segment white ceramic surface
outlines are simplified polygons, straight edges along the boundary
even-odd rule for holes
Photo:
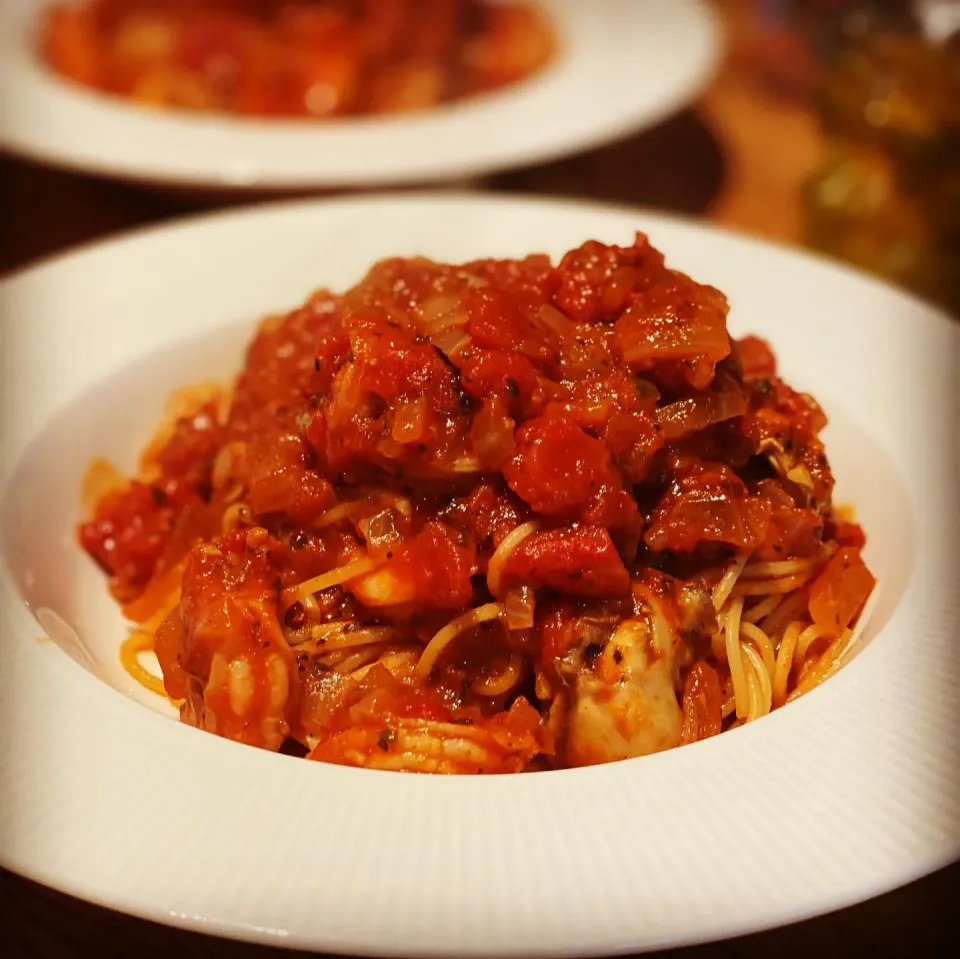
[[[560,36],[560,55],[544,72],[516,86],[454,106],[393,119],[347,119],[330,122],[245,120],[142,110],[62,82],[35,58],[33,37],[37,13],[48,0],[4,0],[0,5],[0,146],[54,164],[115,177],[186,186],[271,189],[352,187],[463,179],[578,152],[651,125],[689,102],[713,73],[721,49],[716,21],[702,0],[543,0]]]
[[[642,212],[541,200],[415,195],[274,206],[188,222],[83,250],[23,273],[0,285],[0,804],[0,864],[70,893],[153,919],[213,933],[327,951],[395,955],[523,956],[607,954],[727,936],[802,918],[874,895],[941,866],[960,854],[958,575],[957,500],[959,327],[921,303],[852,272],[787,250]],[[556,255],[590,237],[626,244],[636,228],[647,231],[673,264],[729,294],[734,332],[755,331],[773,340],[788,381],[821,397],[832,419],[826,436],[841,499],[854,502],[870,538],[867,556],[880,581],[857,655],[821,688],[765,719],[691,747],[603,767],[507,777],[434,778],[332,767],[257,751],[181,726],[127,679],[116,662],[122,624],[101,577],[72,541],[81,473],[90,456],[106,453],[129,466],[172,387],[232,371],[258,316],[296,303],[317,286],[345,287],[380,256],[424,254],[451,261],[544,250]]]

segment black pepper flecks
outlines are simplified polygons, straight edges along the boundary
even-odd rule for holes
[[[597,642],[591,642],[584,648],[583,655],[584,661],[589,668],[593,668],[596,659],[603,653],[604,645]]]

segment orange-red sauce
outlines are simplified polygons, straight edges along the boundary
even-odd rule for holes
[[[450,265],[419,259],[385,259],[342,296],[320,290],[301,307],[261,323],[227,403],[205,392],[183,407],[148,448],[138,478],[108,488],[79,531],[80,542],[105,570],[129,617],[152,624],[167,694],[183,702],[183,720],[220,735],[274,750],[294,738],[316,758],[351,764],[448,772],[491,772],[620,758],[626,709],[634,719],[649,707],[657,736],[633,742],[675,745],[713,735],[730,723],[731,674],[722,635],[727,599],[710,600],[725,570],[742,569],[738,615],[752,630],[771,630],[743,669],[762,659],[772,675],[777,642],[790,621],[820,629],[819,649],[838,651],[875,582],[862,560],[863,530],[831,505],[834,481],[819,433],[827,419],[814,399],[781,381],[768,344],[754,337],[736,343],[726,332],[726,297],[669,267],[641,234],[626,248],[589,241],[554,264],[544,255]],[[472,626],[452,636],[444,625],[465,615]],[[588,737],[609,720],[607,740]],[[784,689],[797,687],[800,663]]]
[[[39,49],[43,60],[60,75],[79,84],[144,105],[249,116],[325,118],[350,115],[393,114],[429,108],[515,83],[542,69],[554,52],[555,40],[551,26],[537,6],[519,3],[494,4],[469,0],[68,0],[52,5],[41,22]]]

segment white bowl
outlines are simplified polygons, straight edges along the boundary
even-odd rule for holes
[[[572,203],[413,194],[271,207],[195,220],[103,244],[22,273],[0,286],[0,585],[2,754],[0,864],[37,880],[113,908],[211,933],[325,951],[395,955],[519,956],[609,954],[728,936],[802,918],[876,894],[946,864],[960,852],[957,755],[958,687],[957,380],[960,329],[931,308],[874,281],[804,255],[651,214]],[[825,437],[843,500],[855,503],[869,536],[867,557],[880,582],[862,631],[860,653],[823,686],[765,719],[701,743],[630,762],[534,775],[452,778],[408,776],[316,764],[240,746],[180,725],[128,678],[116,661],[123,625],[101,576],[73,541],[80,479],[89,458],[103,453],[129,466],[173,387],[234,370],[258,316],[298,302],[316,286],[345,287],[380,256],[423,254],[454,261],[543,250],[557,255],[591,237],[625,244],[636,229],[646,230],[674,265],[728,292],[734,332],[755,331],[773,340],[787,380],[821,398],[832,420]]]
[[[278,189],[336,188],[462,179],[578,152],[651,125],[692,100],[712,74],[720,54],[719,30],[703,0],[547,0],[543,4],[560,34],[560,54],[542,73],[510,88],[455,105],[408,116],[328,121],[269,121],[144,110],[61,81],[35,57],[36,16],[48,0],[6,0],[0,7],[0,146],[46,162],[109,176],[191,187]]]

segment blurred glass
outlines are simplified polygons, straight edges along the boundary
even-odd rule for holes
[[[811,246],[883,276],[960,313],[960,4],[949,0],[907,3],[864,0],[845,4],[811,36],[825,66],[817,106],[826,143],[825,161],[805,186],[806,240]]]

